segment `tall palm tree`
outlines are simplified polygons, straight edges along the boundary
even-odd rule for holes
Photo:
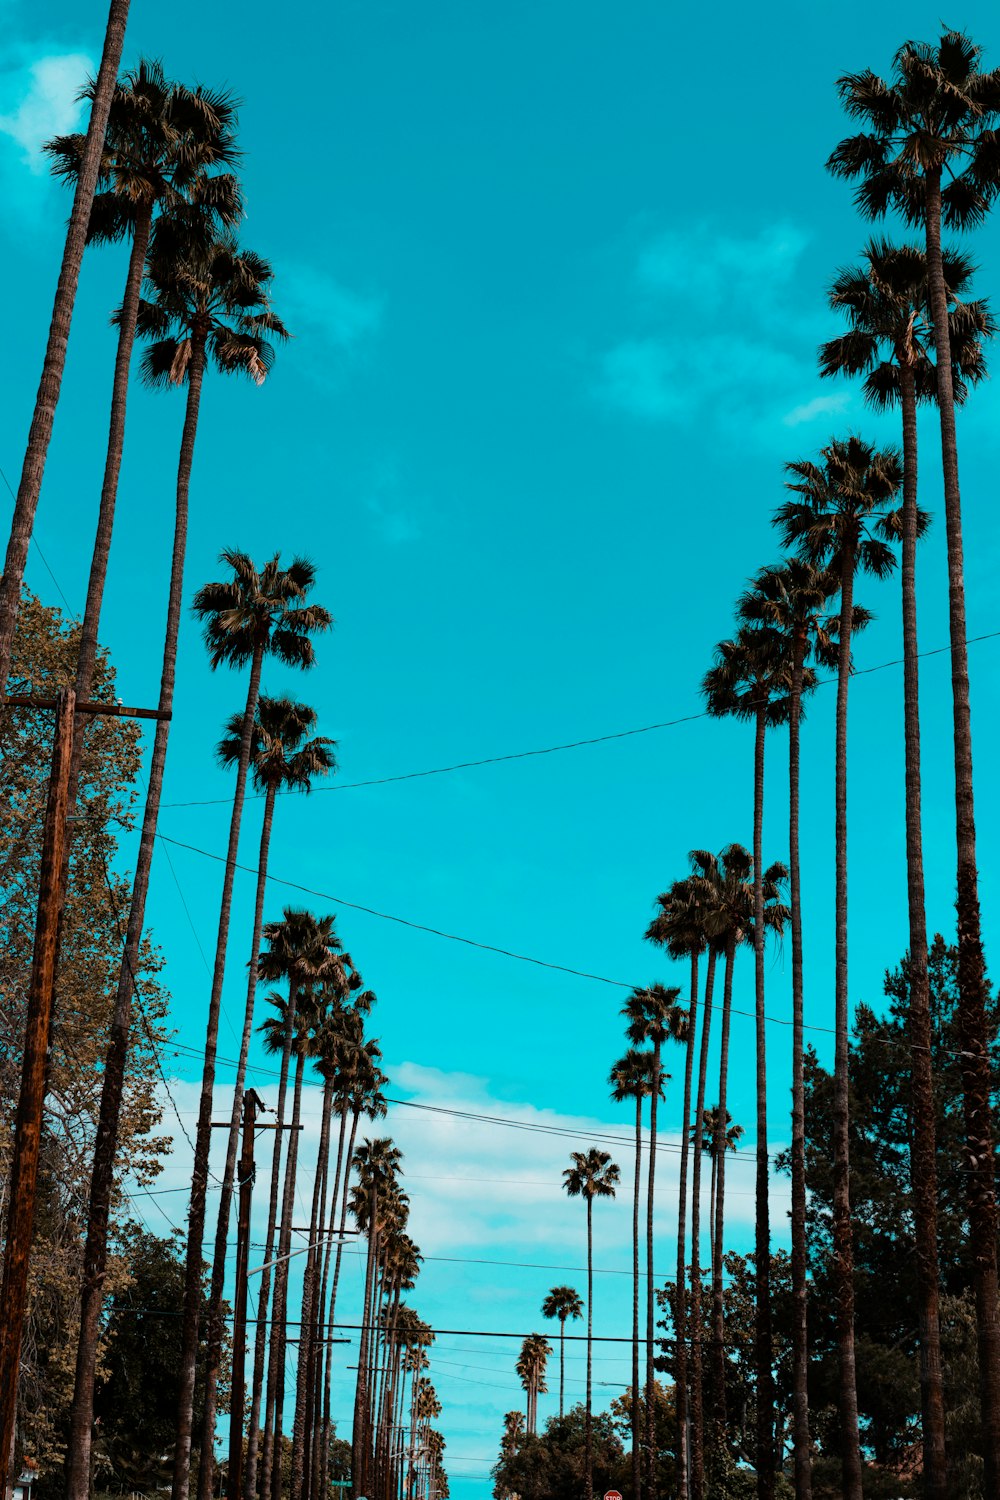
[[[289,985],[287,999],[268,997],[278,1010],[278,1016],[264,1023],[265,1045],[281,1055],[271,1174],[269,1205],[258,1306],[250,1418],[245,1469],[245,1495],[251,1500],[256,1491],[259,1423],[267,1348],[268,1316],[275,1228],[278,1218],[287,1080],[293,1048],[296,1039],[299,1003],[311,985],[321,981],[340,960],[341,946],[334,932],[334,917],[318,919],[305,910],[285,907],[282,920],[265,923],[262,934],[269,947],[258,955],[258,977],[269,982],[287,978]],[[261,1496],[268,1497],[270,1442],[265,1440]],[[283,1216],[279,1257],[287,1255],[291,1221],[285,1226]],[[274,1283],[276,1308],[285,1264],[279,1259]],[[274,1388],[271,1384],[264,1434],[269,1441]],[[294,1130],[289,1143],[289,1156],[298,1147]],[[304,1066],[304,1051],[300,1046],[298,1055]],[[270,1362],[276,1376],[276,1358]],[[275,1342],[272,1325],[272,1348]]]
[[[742,625],[734,638],[717,645],[714,664],[704,678],[702,689],[710,715],[733,717],[754,723],[753,808],[756,1105],[755,1321],[756,1421],[756,1489],[762,1500],[773,1500],[775,1479],[773,1349],[770,1273],[769,1159],[768,1155],[763,887],[763,815],[766,729],[784,721],[788,714],[789,658],[785,636],[765,623]]]
[[[803,697],[815,684],[810,658],[829,666],[833,662],[836,622],[827,612],[828,602],[837,590],[837,580],[832,574],[793,556],[782,564],[758,571],[738,603],[739,618],[768,626],[784,636],[789,662],[788,695],[789,755],[789,868],[793,1009],[792,1209],[791,1216],[793,1306],[793,1429],[796,1500],[809,1500],[811,1489],[811,1451],[809,1427],[808,1370],[803,963],[799,845],[799,748]],[[868,618],[856,605],[852,625],[856,631]]]
[[[578,1292],[573,1288],[566,1286],[558,1286],[551,1289],[544,1299],[541,1310],[546,1319],[558,1318],[559,1323],[560,1359],[559,1414],[561,1419],[564,1414],[564,1358],[565,1324],[568,1319],[578,1320],[582,1316],[583,1304]]]
[[[861,1500],[862,1468],[858,1423],[854,1323],[853,1255],[849,1179],[849,1094],[848,1071],[849,1021],[847,905],[847,722],[855,575],[859,571],[875,577],[887,576],[896,561],[884,538],[898,529],[898,511],[894,508],[902,478],[900,456],[894,448],[880,450],[853,436],[833,441],[822,450],[819,463],[803,461],[788,465],[788,487],[796,497],[781,506],[774,519],[785,544],[797,547],[804,558],[837,574],[840,595],[836,729],[836,941],[834,1109],[833,1114],[834,1198],[833,1221],[834,1272],[837,1295],[837,1336],[840,1377],[840,1412],[845,1500]]]
[[[155,214],[195,209],[204,232],[236,224],[242,212],[241,191],[234,175],[211,170],[235,164],[237,106],[231,92],[193,89],[168,81],[159,62],[145,59],[119,79],[112,103],[87,238],[89,245],[132,239],[122,304],[115,316],[118,332],[107,449],[95,540],[79,643],[75,685],[78,703],[90,697],[123,450],[129,378],[142,285]],[[55,173],[68,182],[77,182],[85,159],[87,137],[77,134],[56,137],[45,145]],[[74,771],[70,774],[74,793],[82,750],[82,734],[74,740]]]
[[[917,503],[917,402],[934,399],[937,387],[926,256],[919,247],[870,241],[859,266],[840,270],[829,292],[830,305],[846,315],[850,331],[821,346],[820,373],[862,375],[866,402],[880,410],[898,404],[902,419],[903,485],[901,568],[904,669],[905,799],[909,930],[908,1005],[913,1106],[911,1170],[918,1275],[924,1480],[929,1495],[944,1500],[948,1485],[940,1333],[935,1120],[922,837],[915,549],[926,518]],[[969,386],[986,374],[983,341],[995,328],[985,303],[966,300],[974,268],[966,257],[943,251],[942,259],[947,291],[954,400],[964,400]]]
[[[640,1210],[642,1151],[642,1121],[643,1101],[653,1093],[653,1055],[632,1048],[613,1065],[608,1079],[615,1102],[635,1099],[635,1157],[633,1199],[633,1309],[631,1409],[632,1449],[632,1480],[634,1496],[640,1496],[642,1483],[640,1420],[641,1409],[639,1364],[640,1356]],[[561,1381],[560,1412],[562,1416],[562,1385]],[[663,1098],[662,1079],[659,1091]]]
[[[192,357],[176,369],[172,384],[188,384],[176,486],[175,521],[157,721],[147,781],[147,791],[124,945],[110,1022],[91,1172],[78,1349],[75,1456],[89,1442],[86,1410],[93,1402],[93,1355],[97,1345],[107,1259],[108,1230],[135,985],[172,713],[188,519],[188,498],[203,376],[209,359],[225,374],[247,370],[252,347],[257,366],[264,370],[273,356],[260,328],[252,332],[247,323],[253,308],[267,321],[266,276],[250,289],[246,264],[260,265],[255,257],[241,256],[232,241],[216,254],[201,243],[186,250],[178,239],[173,260],[164,252],[150,271],[148,286],[155,300],[140,303],[138,329],[144,335],[151,324],[179,317],[180,295],[176,285],[199,274],[207,279],[197,297],[201,321]],[[148,350],[142,363],[145,378],[160,384],[164,357]],[[74,1486],[83,1483],[79,1456],[74,1458]]]
[[[710,1223],[716,1200],[717,1178],[715,1153],[716,1139],[720,1132],[718,1128],[719,1112],[715,1106],[705,1111],[701,1141],[701,1150],[709,1158],[711,1165],[710,1190]],[[739,1142],[745,1134],[743,1126],[733,1123],[731,1114],[727,1109],[723,1128],[721,1132],[724,1142],[724,1149],[731,1153],[737,1150]],[[696,1141],[692,1130],[692,1142]]]
[[[655,1326],[654,1255],[655,1166],[657,1143],[657,1108],[663,1082],[670,1078],[661,1071],[662,1044],[671,1039],[682,1042],[686,1039],[687,1013],[677,1004],[681,990],[654,984],[633,990],[621,1012],[627,1021],[626,1034],[633,1044],[651,1043],[652,1049],[650,1123],[650,1147],[647,1176],[646,1241],[647,1276],[646,1297],[646,1352],[645,1397],[646,1482],[649,1494],[654,1494],[656,1465],[654,1342]]]
[[[752,854],[736,842],[726,847],[716,858],[707,851],[696,851],[691,860],[704,872],[694,878],[706,908],[706,934],[724,948],[726,962],[720,1047],[720,1079],[716,1123],[716,1188],[712,1265],[712,1303],[713,1413],[716,1457],[721,1454],[726,1432],[725,1348],[722,1286],[725,1173],[724,1129],[729,1059],[729,1043],[734,965],[738,946],[755,944],[754,926],[757,902]],[[762,883],[764,931],[781,932],[789,912],[779,897],[788,871],[777,862],[764,870]]]
[[[314,664],[315,654],[310,635],[330,628],[329,611],[306,600],[315,580],[315,569],[307,560],[296,558],[286,570],[276,555],[259,570],[247,555],[228,548],[219,557],[234,576],[204,585],[195,596],[193,610],[204,623],[204,635],[212,667],[249,665],[249,679],[243,719],[209,1003],[205,1054],[195,1142],[187,1242],[177,1451],[175,1459],[173,1500],[186,1500],[201,1300],[201,1269],[218,1031],[238,844],[263,660],[267,657],[305,670]],[[214,1265],[208,1297],[205,1390],[206,1431],[214,1423],[216,1386],[222,1347],[221,1311],[224,1268]],[[200,1457],[198,1489],[200,1500],[212,1500],[213,1448],[210,1441]],[[242,1090],[236,1086],[233,1110],[242,1109]]]
[[[593,1279],[593,1204],[596,1197],[614,1197],[620,1178],[620,1171],[607,1152],[592,1147],[588,1152],[571,1152],[572,1166],[563,1171],[564,1189],[570,1197],[583,1197],[586,1204],[587,1230],[587,1356],[585,1414],[584,1500],[593,1500],[592,1402]]]
[[[352,1441],[352,1500],[366,1493],[370,1464],[366,1448],[366,1434],[372,1347],[372,1322],[369,1310],[373,1303],[373,1280],[379,1252],[379,1236],[383,1226],[380,1216],[391,1210],[394,1190],[398,1190],[398,1178],[401,1168],[402,1154],[388,1137],[366,1140],[355,1150],[354,1162],[358,1175],[353,1208],[358,1227],[367,1234],[368,1244],[363,1302],[364,1311],[359,1347]]]
[[[254,1017],[268,862],[276,797],[281,790],[309,791],[313,777],[328,774],[334,767],[333,741],[320,735],[301,743],[317,718],[314,709],[291,700],[261,697],[257,704],[251,749],[251,770],[254,787],[264,795],[255,902],[246,999],[216,1231],[214,1262],[219,1268],[218,1279],[223,1279],[247,1064]],[[236,714],[228,722],[226,735],[217,748],[217,758],[223,767],[238,765],[242,740],[242,715]],[[242,1368],[231,1392],[230,1423],[242,1429]],[[214,1428],[214,1403],[206,1402],[206,1428]],[[244,1359],[245,1351],[233,1350],[233,1362]]]
[[[990,1002],[985,972],[978,884],[964,573],[964,550],[947,285],[941,239],[941,223],[960,228],[981,221],[995,199],[1000,172],[995,131],[1000,113],[1000,71],[980,69],[981,49],[959,31],[947,30],[936,45],[908,40],[896,53],[888,81],[867,70],[839,78],[837,88],[847,113],[865,126],[863,132],[839,142],[827,164],[836,175],[859,180],[855,199],[865,217],[878,218],[891,208],[924,228],[930,311],[934,331],[948,559],[956,803],[959,1006],[967,1161],[966,1180],[977,1321],[986,1490],[1000,1489],[1000,1314],[998,1308],[997,1216],[987,1012]]]
[[[675,1348],[675,1398],[677,1414],[680,1500],[689,1500],[689,1457],[688,1450],[689,1394],[686,1300],[686,1228],[688,1161],[687,1127],[691,1117],[691,1102],[698,1008],[699,958],[706,944],[697,898],[688,880],[678,880],[658,898],[659,911],[646,932],[646,939],[663,946],[671,957],[677,959],[689,958],[691,975],[686,1034],[687,1038],[682,1117],[683,1121],[678,1196],[677,1268],[674,1314]]]
[[[535,1333],[525,1337],[516,1365],[516,1371],[526,1392],[526,1430],[529,1435],[537,1435],[537,1404],[538,1394],[546,1392],[545,1373],[548,1358],[551,1353],[551,1346],[543,1335]]]
[[[110,0],[101,59],[91,98],[91,110],[63,252],[39,386],[36,396],[0,584],[0,685],[6,686],[24,573],[65,366],[68,340],[95,192],[98,183],[108,121],[115,92],[129,10],[129,0]]]

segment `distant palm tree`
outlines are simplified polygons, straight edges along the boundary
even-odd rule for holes
[[[593,1488],[592,1413],[593,1269],[593,1201],[599,1197],[614,1197],[620,1178],[620,1171],[607,1152],[592,1148],[586,1152],[571,1152],[573,1165],[563,1171],[564,1187],[569,1196],[582,1196],[586,1203],[587,1227],[587,1351],[585,1428],[584,1500],[592,1500]]]
[[[647,1177],[646,1246],[647,1270],[646,1301],[646,1376],[645,1380],[646,1456],[646,1483],[649,1494],[654,1494],[656,1467],[654,1342],[655,1326],[654,1228],[656,1151],[657,1147],[657,1108],[663,1082],[670,1078],[661,1071],[662,1044],[671,1039],[683,1043],[686,1039],[687,1013],[678,1004],[681,990],[654,984],[633,990],[621,1012],[628,1022],[626,1033],[632,1044],[652,1043],[652,1059],[650,1121],[650,1147]]]
[[[895,505],[902,478],[900,456],[895,449],[880,450],[854,436],[832,442],[821,451],[820,462],[802,461],[787,466],[787,486],[796,497],[780,507],[774,519],[785,545],[795,546],[807,561],[831,570],[838,578],[840,598],[836,724],[836,904],[835,1045],[833,1139],[834,1172],[833,1261],[837,1301],[837,1331],[844,1489],[848,1500],[859,1500],[862,1484],[862,1465],[858,1424],[854,1323],[853,1254],[849,1177],[849,1014],[847,900],[847,721],[855,574],[860,571],[878,578],[888,576],[896,562],[884,538],[897,533],[899,520]]]
[[[810,660],[833,665],[837,622],[826,609],[839,584],[834,575],[794,556],[775,566],[758,571],[737,605],[740,618],[765,625],[783,634],[789,659],[788,709],[789,741],[789,849],[793,1016],[792,1205],[791,1217],[793,1305],[793,1408],[794,1454],[797,1500],[809,1500],[811,1489],[811,1452],[809,1428],[808,1379],[803,966],[799,845],[799,749],[803,696],[816,685]],[[868,620],[866,612],[855,606],[852,627],[855,631]]]
[[[206,229],[235,225],[243,209],[237,178],[226,172],[211,173],[211,169],[233,165],[238,157],[235,141],[237,106],[231,92],[190,89],[166,79],[160,62],[144,59],[119,79],[110,111],[97,186],[87,234],[88,245],[132,240],[122,304],[115,316],[118,329],[109,432],[96,535],[78,651],[76,689],[78,702],[86,701],[90,695],[124,442],[129,376],[146,261],[155,214],[175,212],[186,206],[202,209]],[[55,173],[70,183],[77,183],[86,158],[87,136],[61,135],[45,144]],[[78,774],[83,735],[74,742],[74,768]]]
[[[701,1143],[702,1152],[709,1157],[711,1164],[710,1193],[710,1224],[716,1201],[717,1178],[715,1150],[717,1135],[724,1135],[725,1151],[735,1152],[745,1133],[743,1126],[732,1123],[732,1117],[727,1109],[724,1130],[719,1132],[718,1125],[719,1111],[713,1107],[705,1111]],[[692,1128],[692,1142],[695,1139]]]
[[[330,628],[329,611],[306,600],[315,580],[315,568],[298,557],[285,569],[276,555],[259,570],[247,555],[229,548],[219,558],[232,571],[232,577],[204,585],[195,596],[193,610],[204,621],[204,634],[212,667],[250,665],[241,736],[209,1002],[205,1057],[195,1141],[186,1261],[179,1414],[179,1451],[186,1441],[189,1456],[201,1298],[201,1270],[216,1054],[235,871],[246,784],[252,749],[261,671],[265,657],[302,668],[312,667],[316,657],[310,636]],[[199,1500],[212,1500],[215,1406],[222,1347],[221,1309],[224,1280],[224,1264],[213,1266],[208,1298],[203,1431],[198,1483]],[[232,1118],[242,1109],[242,1091],[237,1080]],[[182,1467],[180,1454],[175,1462],[175,1476]],[[237,1128],[231,1125],[231,1142]]]
[[[373,1278],[378,1258],[382,1219],[391,1205],[401,1169],[402,1154],[388,1137],[364,1141],[355,1151],[354,1160],[358,1175],[354,1201],[355,1217],[359,1228],[367,1233],[368,1244],[363,1302],[362,1332],[360,1337],[352,1439],[351,1500],[367,1493],[367,1485],[370,1474],[370,1456],[367,1451],[366,1431],[370,1406],[369,1385],[373,1342],[372,1335]]]
[[[720,1079],[716,1121],[717,1141],[715,1156],[717,1177],[712,1260],[712,1381],[716,1455],[720,1454],[726,1428],[725,1347],[723,1308],[723,1249],[725,1172],[724,1127],[728,1074],[733,971],[738,946],[753,944],[756,900],[752,854],[736,842],[723,849],[717,858],[706,851],[694,851],[691,860],[703,873],[694,878],[706,907],[706,932],[711,940],[723,944],[726,960],[720,1052]],[[762,886],[765,930],[780,932],[789,913],[779,898],[788,873],[783,865],[776,863],[764,870]]]
[[[525,1337],[516,1365],[516,1369],[527,1395],[527,1409],[526,1414],[528,1435],[537,1435],[537,1404],[538,1394],[546,1392],[545,1373],[548,1358],[551,1353],[551,1346],[544,1336],[536,1333]]]
[[[582,1316],[583,1304],[578,1292],[573,1288],[566,1286],[558,1286],[551,1289],[544,1299],[541,1310],[546,1319],[557,1318],[559,1322],[560,1358],[559,1415],[561,1419],[564,1414],[564,1358],[565,1324],[568,1319],[578,1320]]]
[[[97,187],[109,116],[115,93],[129,9],[129,0],[111,0],[98,73],[91,92],[91,112],[65,242],[39,386],[33,412],[0,583],[0,691],[5,691],[23,578],[65,366],[68,340],[95,192]]]
[[[880,217],[891,208],[924,227],[931,318],[934,331],[948,557],[955,766],[959,980],[959,1028],[961,1034],[971,1258],[976,1299],[986,1492],[1000,1492],[1000,1315],[998,1309],[997,1210],[993,1162],[992,1071],[987,1013],[991,1003],[985,971],[977,866],[961,502],[946,278],[941,240],[942,221],[957,228],[980,221],[996,198],[996,126],[1000,108],[1000,72],[980,70],[981,49],[959,31],[947,30],[936,45],[908,41],[897,52],[887,82],[868,70],[839,78],[837,87],[848,114],[865,125],[865,131],[840,142],[827,163],[835,175],[860,180],[855,199],[866,217]],[[850,1500],[861,1494],[860,1475],[851,1444]],[[938,1470],[936,1493],[943,1497]]]
[[[934,400],[937,391],[933,323],[930,313],[926,255],[919,247],[870,241],[859,266],[840,270],[829,292],[830,306],[846,315],[850,330],[820,347],[820,374],[864,375],[865,401],[879,410],[898,404],[902,418],[903,476],[901,568],[904,668],[905,796],[909,930],[908,1003],[913,1109],[911,1168],[919,1301],[924,1480],[928,1494],[944,1500],[948,1485],[940,1337],[936,1141],[922,841],[917,619],[915,572],[916,546],[927,519],[917,504],[917,405],[920,400]],[[957,403],[986,372],[982,341],[995,331],[986,303],[967,300],[974,267],[966,257],[944,251],[942,259],[948,297],[953,394]]]
[[[755,1281],[756,1460],[757,1491],[762,1500],[772,1500],[775,1480],[773,1348],[770,1272],[769,1158],[768,1154],[763,883],[763,821],[766,729],[786,720],[789,705],[790,657],[785,636],[765,622],[741,625],[735,637],[716,646],[714,663],[705,676],[702,689],[709,713],[716,717],[731,716],[754,724],[753,803],[756,1106]]]
[[[674,882],[667,892],[658,897],[659,912],[647,929],[646,939],[664,947],[671,957],[677,959],[689,958],[691,974],[686,1033],[686,1050],[682,1117],[683,1121],[678,1196],[677,1268],[674,1315],[675,1349],[675,1393],[678,1433],[679,1500],[688,1500],[690,1455],[688,1451],[689,1401],[688,1346],[686,1296],[686,1227],[688,1164],[688,1142],[687,1127],[691,1119],[691,1102],[698,1010],[699,957],[706,946],[702,914],[689,880],[683,879]],[[700,1366],[696,1376],[692,1377],[699,1387],[697,1402],[700,1412]],[[708,1025],[711,1016],[706,1012],[704,1024]]]
[[[641,1494],[642,1479],[640,1414],[641,1408],[639,1363],[640,1359],[640,1320],[639,1315],[640,1289],[640,1211],[642,1148],[642,1119],[643,1101],[653,1094],[653,1054],[632,1048],[613,1065],[609,1078],[613,1099],[618,1102],[634,1098],[636,1109],[635,1134],[635,1158],[633,1200],[633,1332],[632,1341],[631,1442],[633,1492],[636,1498]],[[663,1091],[661,1079],[659,1090],[662,1099]],[[560,1400],[560,1415],[562,1415],[562,1394]]]

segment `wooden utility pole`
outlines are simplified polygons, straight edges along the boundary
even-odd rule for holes
[[[232,1369],[230,1407],[230,1445],[227,1484],[228,1500],[240,1500],[242,1488],[243,1449],[242,1445],[245,1396],[245,1375],[247,1312],[247,1282],[252,1194],[255,1173],[254,1144],[257,1113],[267,1108],[254,1089],[250,1088],[244,1093],[242,1150],[238,1165],[238,1182],[239,1188]]]
[[[58,947],[58,937],[66,883],[64,853],[76,693],[68,687],[55,699],[56,725],[42,844],[38,906],[25,1027],[22,1071],[13,1142],[7,1233],[0,1298],[0,1448],[5,1464],[12,1453],[21,1347],[26,1305],[28,1271],[34,1223],[35,1204]]]

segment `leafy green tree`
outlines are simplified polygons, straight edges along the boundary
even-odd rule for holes
[[[609,1413],[588,1414],[585,1404],[577,1404],[563,1416],[550,1418],[542,1435],[522,1435],[515,1444],[505,1440],[499,1460],[492,1470],[495,1497],[518,1495],[523,1500],[577,1500],[612,1487],[627,1490],[627,1465],[623,1446],[613,1418]]]

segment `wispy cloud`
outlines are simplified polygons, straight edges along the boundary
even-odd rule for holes
[[[90,57],[82,53],[51,53],[0,73],[0,133],[19,148],[21,161],[35,177],[44,174],[48,166],[41,149],[44,142],[54,135],[68,133],[80,127],[86,107],[77,96],[94,66]]]
[[[321,346],[321,358],[326,359],[332,350],[341,358],[358,354],[379,332],[383,321],[384,309],[381,297],[348,288],[327,271],[301,262],[283,262],[277,295],[292,332],[303,342]]]
[[[411,502],[404,499],[398,466],[389,457],[378,461],[369,491],[363,496],[364,504],[383,540],[390,545],[399,546],[419,539],[422,528]]]
[[[809,236],[794,223],[777,223],[746,235],[733,235],[707,222],[650,238],[634,255],[624,320],[631,326],[627,334],[598,353],[592,390],[602,405],[643,422],[677,424],[701,419],[755,441],[770,441],[776,428],[809,424],[844,409],[851,399],[846,391],[803,397],[811,386],[821,391],[814,355],[821,317],[813,296],[805,309],[796,291]]]

